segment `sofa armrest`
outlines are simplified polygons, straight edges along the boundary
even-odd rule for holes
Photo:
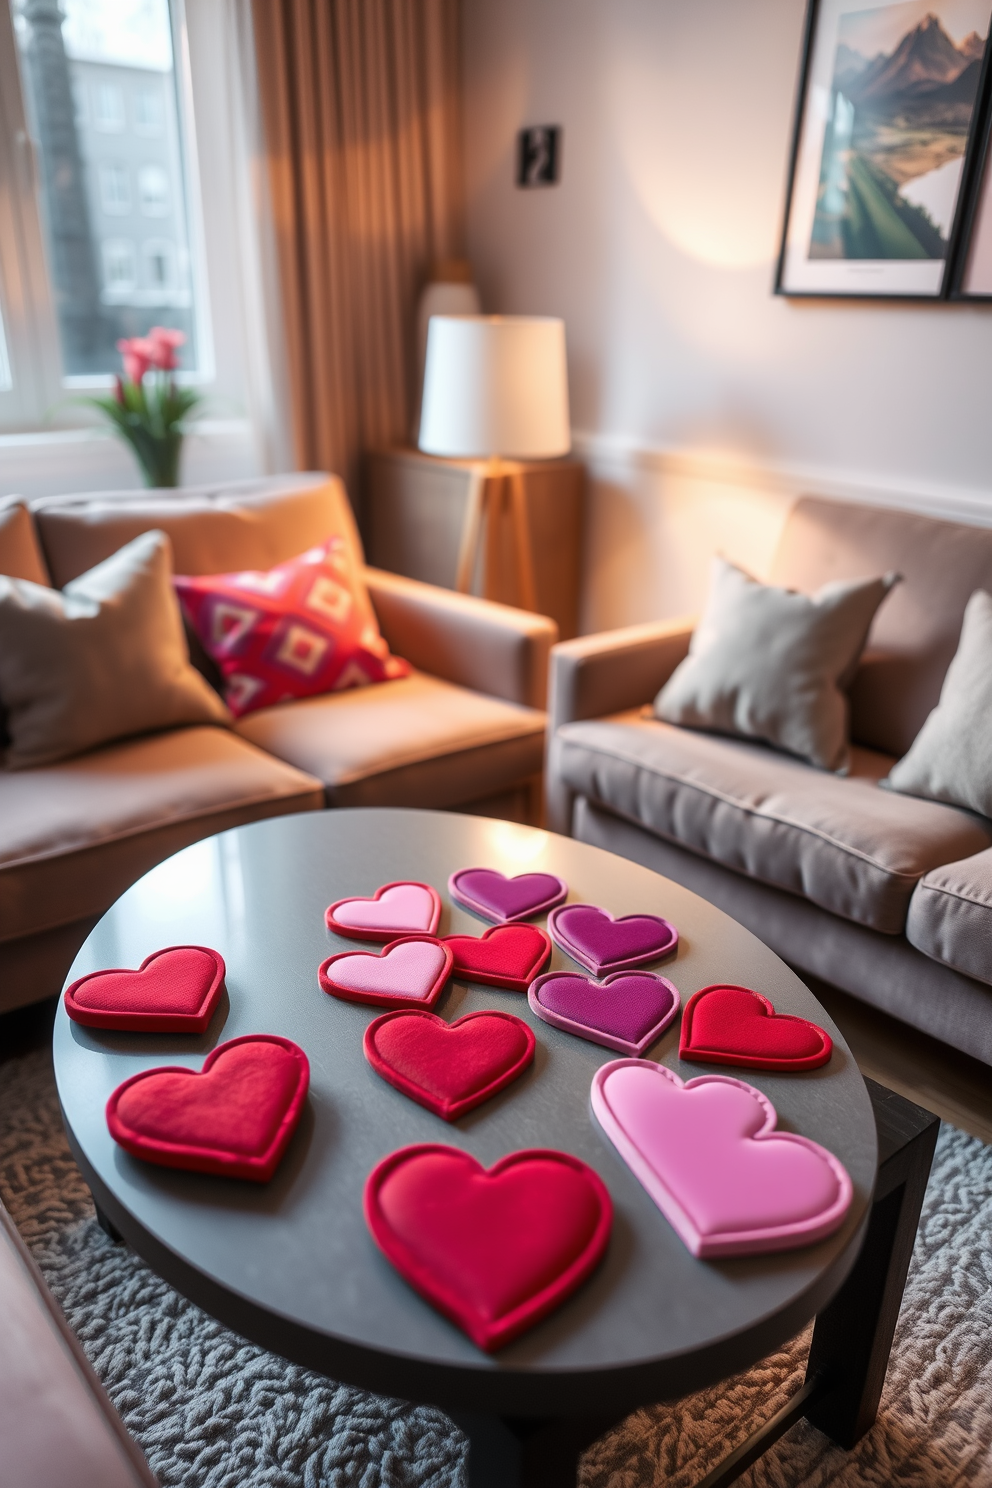
[[[546,706],[548,655],[558,636],[557,624],[549,618],[368,567],[363,572],[382,633],[392,651],[428,674],[508,701],[540,709]]]
[[[668,621],[649,623],[583,637],[558,644],[550,651],[546,783],[546,822],[551,829],[567,834],[571,828],[572,794],[557,777],[553,749],[556,730],[565,723],[603,716],[650,702],[688,652],[695,620],[687,616]]]

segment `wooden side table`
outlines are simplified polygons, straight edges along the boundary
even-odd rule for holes
[[[520,508],[515,510],[511,480],[489,477],[482,492],[482,524],[479,561],[467,587],[487,598],[533,610],[557,620],[562,640],[577,635],[582,538],[584,470],[578,461],[568,459],[514,463],[522,493],[522,511],[527,547],[521,562]],[[479,462],[436,458],[413,449],[399,448],[376,452],[371,456],[366,532],[370,562],[375,566],[445,587],[456,588],[463,536],[471,520],[473,473],[479,470]]]

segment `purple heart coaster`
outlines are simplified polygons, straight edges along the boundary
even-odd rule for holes
[[[625,970],[666,956],[678,946],[678,933],[675,927],[661,917],[648,914],[629,915],[615,919],[605,910],[587,904],[567,904],[554,910],[548,918],[548,930],[555,944],[573,959],[599,977],[607,972]]]
[[[552,972],[539,976],[529,987],[528,1000],[533,1012],[545,1022],[611,1049],[639,1057],[671,1024],[680,1007],[680,996],[676,987],[667,979],[650,971],[614,972],[599,984],[578,973]]]
[[[543,873],[526,873],[510,878],[495,870],[484,868],[466,868],[450,875],[448,886],[452,898],[465,908],[495,924],[506,924],[525,920],[544,913],[560,903],[567,897],[568,886],[560,877]]]

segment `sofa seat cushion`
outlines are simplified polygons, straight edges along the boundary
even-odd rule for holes
[[[963,859],[934,868],[923,877],[914,890],[908,914],[906,933],[911,944],[932,959],[988,984],[992,984],[992,851],[984,851]]]
[[[737,871],[802,896],[836,914],[887,934],[902,932],[915,883],[936,865],[992,846],[992,823],[955,808],[882,791],[876,784],[891,766],[890,757],[855,748],[848,778],[826,774],[760,745],[723,739],[645,719],[636,711],[597,721],[568,724],[557,732],[554,749],[562,778],[576,792],[664,837]]]
[[[408,677],[261,710],[237,722],[237,733],[257,746],[323,780],[329,805],[368,805],[443,808],[491,795],[541,771],[546,718],[543,712],[476,692],[415,671]]]
[[[225,729],[195,726],[115,745],[50,766],[19,772],[0,771],[0,942],[103,913],[136,878],[174,851],[212,833],[261,817],[323,807],[321,782],[263,753]]]

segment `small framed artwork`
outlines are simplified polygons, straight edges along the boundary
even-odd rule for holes
[[[864,0],[810,0],[782,244],[775,287],[778,293],[795,296],[944,297],[950,290],[949,266],[964,214],[963,184],[977,138],[992,4],[987,0],[890,0],[867,7]]]

